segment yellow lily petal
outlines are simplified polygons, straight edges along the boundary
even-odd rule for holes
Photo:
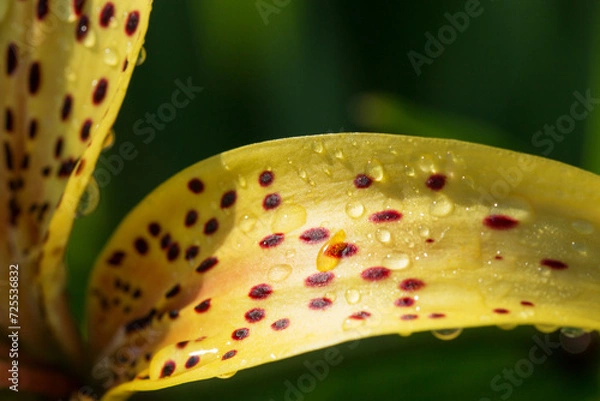
[[[107,379],[105,386],[134,379],[110,390],[104,399],[121,399],[136,391],[151,390],[214,377],[352,339],[376,335],[480,326],[526,324],[600,330],[600,236],[600,178],[594,174],[543,158],[458,141],[375,134],[342,134],[286,139],[248,146],[220,154],[182,171],[147,197],[122,223],[101,254],[93,272],[88,305],[90,338],[97,364],[111,370],[116,382]]]
[[[9,322],[6,303],[2,304],[0,323],[4,339],[9,326],[23,326],[20,332],[21,345],[26,352],[38,359],[58,359],[61,351],[67,353],[71,360],[81,356],[78,336],[64,298],[65,272],[63,262],[64,251],[80,197],[90,179],[96,161],[122,102],[148,25],[151,0],[132,0],[115,2],[96,0],[31,0],[27,1],[5,1],[0,8],[0,87],[1,152],[0,179],[3,188],[0,194],[0,244],[0,273],[2,277],[2,293],[8,293],[8,270],[10,264],[18,265],[19,305],[18,319]],[[56,340],[60,343],[62,350],[53,345]]]

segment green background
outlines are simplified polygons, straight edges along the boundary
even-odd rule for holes
[[[94,213],[77,220],[68,253],[69,286],[76,315],[82,319],[85,287],[94,259],[120,220],[153,188],[183,168],[209,156],[242,145],[275,138],[327,132],[368,131],[455,138],[504,147],[567,162],[600,173],[599,109],[593,111],[562,139],[535,145],[534,134],[570,111],[575,91],[600,96],[599,74],[600,2],[592,1],[481,0],[477,15],[434,57],[417,74],[407,55],[411,50],[426,56],[427,31],[435,36],[449,23],[445,13],[454,14],[464,10],[469,1],[401,1],[201,0],[175,1],[157,0],[155,4],[146,43],[147,60],[137,69],[115,127],[116,143],[103,157],[115,155],[122,143],[131,142],[137,153],[101,190],[101,203]],[[185,399],[218,400],[326,400],[383,399],[406,400],[504,400],[598,400],[600,379],[598,335],[587,352],[575,355],[559,349],[517,385],[496,392],[491,386],[493,378],[527,358],[535,336],[545,336],[528,327],[507,331],[491,328],[466,330],[458,339],[445,343],[424,332],[407,338],[392,336],[363,340],[353,350],[344,344],[337,346],[344,359],[309,391],[286,395],[286,382],[295,383],[309,372],[303,363],[323,359],[323,350],[237,373],[233,378],[206,381],[134,397],[139,400]],[[134,130],[135,123],[170,100],[178,79],[205,88],[198,96],[148,142]],[[276,12],[261,16],[256,3],[271,5]]]

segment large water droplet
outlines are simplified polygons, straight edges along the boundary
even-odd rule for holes
[[[285,204],[278,208],[278,209],[273,217],[271,225],[273,232],[280,232],[287,233],[295,229],[300,227],[306,223],[307,212],[305,208],[296,204]]]
[[[224,379],[228,379],[234,376],[237,372],[238,371],[235,371],[231,372],[223,374],[217,376],[217,378]]]
[[[268,279],[274,282],[279,282],[285,280],[291,274],[292,270],[292,266],[288,264],[278,264],[280,265],[275,265],[270,268],[268,274]]]
[[[535,325],[534,327],[539,331],[543,333],[551,333],[559,329],[559,327],[550,325]]]
[[[381,181],[384,177],[384,169],[382,165],[378,160],[374,159],[367,163],[366,170],[366,174],[371,177],[374,181]]]
[[[574,250],[582,255],[587,255],[587,246],[583,243],[574,241],[571,245]]]
[[[118,64],[119,60],[119,55],[116,49],[110,48],[105,48],[103,54],[103,59],[106,64],[110,66],[115,66]]]
[[[323,153],[324,149],[324,145],[323,145],[322,141],[318,140],[314,140],[312,144],[312,149],[315,153],[319,154]]]
[[[593,233],[594,231],[594,227],[590,222],[583,220],[575,220],[577,221],[573,221],[571,225],[574,230],[579,233],[582,234],[588,235]]]
[[[239,221],[238,220],[238,225],[240,229],[242,232],[247,233],[251,232],[254,228],[257,222],[257,217],[251,214],[249,214],[241,217]]]
[[[100,197],[100,191],[99,186],[97,182],[94,177],[91,177],[82,195],[77,207],[76,213],[77,217],[86,216],[92,213],[97,207],[99,203]]]
[[[343,323],[342,326],[342,330],[347,331],[359,328],[365,324],[365,320],[363,319],[358,319],[346,318]]]
[[[431,155],[426,154],[420,157],[417,163],[417,165],[421,171],[427,173],[431,173],[435,171],[435,164]]]
[[[361,298],[360,291],[356,289],[352,288],[349,289],[345,291],[345,298],[348,304],[352,305],[357,304],[360,300]]]
[[[142,65],[145,61],[147,57],[147,52],[144,46],[143,48],[143,45],[138,55],[138,57],[136,61],[136,66],[138,66]]]
[[[377,229],[376,233],[376,237],[381,243],[386,244],[390,242],[392,237],[390,231],[386,229]]]
[[[401,270],[407,268],[410,264],[410,259],[408,254],[400,252],[395,252],[386,255],[382,261],[382,265],[392,270]]]
[[[533,209],[530,203],[524,198],[515,196],[511,196],[498,202],[491,210],[490,214],[506,215],[518,220],[522,222],[528,221],[532,218],[533,214]]]
[[[431,203],[430,210],[431,215],[438,217],[443,217],[449,215],[454,209],[454,203],[448,198],[444,196],[440,196],[435,200]]]
[[[428,227],[424,226],[419,226],[418,230],[421,237],[425,238],[429,237],[430,233],[430,229]]]
[[[340,230],[331,237],[320,249],[316,259],[316,266],[319,271],[324,272],[334,269],[339,263],[341,259],[334,257],[328,255],[328,250],[333,244],[337,244],[343,242],[347,236],[343,230]]]
[[[83,45],[87,48],[91,48],[92,47],[96,44],[96,36],[95,31],[88,27],[88,31],[83,41]]]
[[[359,218],[363,215],[365,211],[365,207],[362,203],[358,201],[353,201],[355,202],[351,202],[346,205],[346,212],[349,217],[354,218]]]
[[[441,340],[451,340],[456,338],[462,333],[463,329],[459,328],[457,329],[446,329],[436,330],[432,331],[432,334],[437,338]]]

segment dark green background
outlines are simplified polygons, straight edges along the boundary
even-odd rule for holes
[[[123,142],[131,142],[138,154],[101,188],[101,204],[93,214],[77,221],[68,255],[70,285],[75,313],[81,319],[86,282],[93,261],[114,228],[127,212],[156,186],[186,166],[224,150],[268,139],[322,132],[368,131],[449,137],[500,146],[556,159],[600,173],[598,129],[600,110],[594,111],[560,142],[552,142],[552,149],[532,144],[533,134],[569,111],[574,91],[600,96],[598,53],[600,49],[600,2],[592,1],[481,0],[482,15],[469,20],[469,24],[418,77],[406,54],[412,50],[425,55],[426,31],[437,37],[438,30],[449,23],[444,14],[463,11],[467,1],[338,1],[264,0],[268,4],[281,4],[265,25],[254,0],[202,0],[176,1],[156,0],[146,43],[148,59],[137,69],[115,128],[117,142],[103,157],[113,156]],[[506,392],[491,390],[491,379],[527,356],[535,335],[544,336],[527,327],[507,332],[494,328],[468,330],[452,342],[443,342],[424,332],[407,338],[394,336],[364,340],[352,351],[344,344],[338,346],[344,358],[315,389],[296,400],[384,399],[405,400],[477,400],[485,396],[497,401]],[[285,400],[286,380],[293,382],[308,372],[302,363],[322,359],[324,350],[241,372],[229,380],[214,379],[142,396],[135,399]],[[510,400],[598,400],[600,379],[598,336],[588,352],[580,356],[557,350],[513,391]],[[147,144],[134,131],[135,122],[171,99],[176,80],[189,80],[205,89]]]

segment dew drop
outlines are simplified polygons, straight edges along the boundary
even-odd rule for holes
[[[454,209],[454,204],[451,200],[444,196],[441,196],[431,203],[430,210],[431,215],[438,217],[443,217],[449,215]]]
[[[312,144],[312,149],[315,153],[319,154],[323,153],[324,149],[323,143],[319,140],[315,140]]]
[[[584,243],[578,242],[572,242],[572,245],[571,243],[573,250],[574,250],[582,255],[587,255],[587,247]]]
[[[382,165],[378,160],[374,159],[368,162],[365,170],[367,175],[373,179],[375,181],[381,181],[384,177],[384,170]]]
[[[89,48],[93,47],[96,43],[96,36],[95,31],[89,28],[88,29],[87,33],[83,41],[83,45],[87,48]]]
[[[271,267],[268,272],[268,279],[274,282],[279,282],[284,280],[289,277],[292,271],[292,266],[288,264],[279,264]]]
[[[316,259],[316,266],[318,271],[324,272],[332,270],[338,265],[341,259],[336,257],[330,256],[328,252],[329,248],[333,245],[341,243],[346,239],[346,235],[344,230],[340,230],[331,237],[320,249]]]
[[[392,270],[402,270],[407,268],[410,264],[410,259],[408,254],[400,252],[395,252],[386,255],[382,261],[382,265]]]
[[[415,175],[415,170],[412,166],[406,165],[404,167],[404,173],[409,177],[414,177]]]
[[[306,180],[307,178],[307,172],[303,169],[298,169],[298,175],[301,179]]]
[[[391,240],[391,233],[389,230],[385,229],[377,229],[376,233],[376,237],[381,243],[386,244],[390,242]]]
[[[110,48],[106,48],[103,53],[103,59],[106,64],[110,66],[115,66],[118,64],[119,60],[119,55],[116,49]]]
[[[273,232],[278,232],[287,233],[304,225],[306,222],[307,213],[305,208],[299,205],[293,204],[285,204],[278,208],[272,220],[271,225]]]
[[[286,251],[285,256],[286,258],[290,259],[295,257],[296,253],[294,249],[290,249]]]
[[[257,221],[257,219],[254,215],[248,214],[250,215],[245,215],[241,217],[238,223],[238,225],[241,231],[245,233],[248,233],[252,231],[256,225]]]
[[[566,327],[564,327],[560,329],[560,333],[566,337],[571,338],[571,339],[578,338],[587,334],[588,333],[584,330],[579,328]]]
[[[426,238],[430,236],[430,231],[428,227],[423,226],[419,226],[418,230],[419,234],[421,237]]]
[[[550,333],[554,332],[559,329],[559,327],[550,325],[535,325],[534,327],[539,331],[543,333]]]
[[[451,340],[456,338],[462,333],[463,329],[459,328],[457,329],[449,329],[433,330],[431,333],[437,338],[441,340]]]
[[[358,201],[353,201],[355,202],[351,202],[346,205],[346,214],[350,217],[355,219],[359,218],[363,215],[365,211],[365,207],[362,203]]]
[[[360,300],[361,298],[360,291],[356,289],[352,288],[349,289],[345,291],[345,298],[348,304],[352,305],[357,304]]]
[[[508,216],[521,222],[527,221],[531,219],[533,214],[533,209],[530,203],[525,199],[521,197],[513,196],[502,200],[492,208],[490,214],[497,215],[503,215]]]
[[[572,228],[578,233],[588,235],[593,233],[594,231],[594,227],[590,222],[583,220],[576,220],[571,223]]]
[[[104,139],[102,146],[103,151],[105,151],[109,149],[114,145],[115,141],[115,132],[112,128]]]
[[[419,158],[419,159],[417,163],[418,166],[421,171],[427,173],[431,173],[435,172],[435,164],[431,155],[424,155]]]
[[[358,319],[346,318],[343,323],[342,326],[342,330],[347,331],[351,330],[356,329],[366,324],[366,320],[362,319]]]
[[[93,176],[92,176],[85,189],[78,204],[76,212],[77,217],[87,216],[93,212],[97,207],[99,203],[100,197],[100,191],[99,186],[97,182]]]
[[[340,160],[344,159],[344,155],[342,150],[340,149],[336,149],[334,152],[334,156],[339,160]]]
[[[66,79],[70,82],[72,82],[76,81],[77,77],[77,75],[75,71],[72,67],[68,66],[66,67],[65,67],[64,71]]]
[[[147,52],[144,46],[143,45],[138,55],[138,57],[136,61],[136,66],[138,66],[142,65],[145,61],[147,57]]]
[[[228,379],[234,376],[237,372],[238,371],[235,371],[231,372],[223,374],[216,376],[217,378],[224,379]]]
[[[237,182],[240,188],[247,188],[247,181],[244,176],[240,174],[237,178]]]

